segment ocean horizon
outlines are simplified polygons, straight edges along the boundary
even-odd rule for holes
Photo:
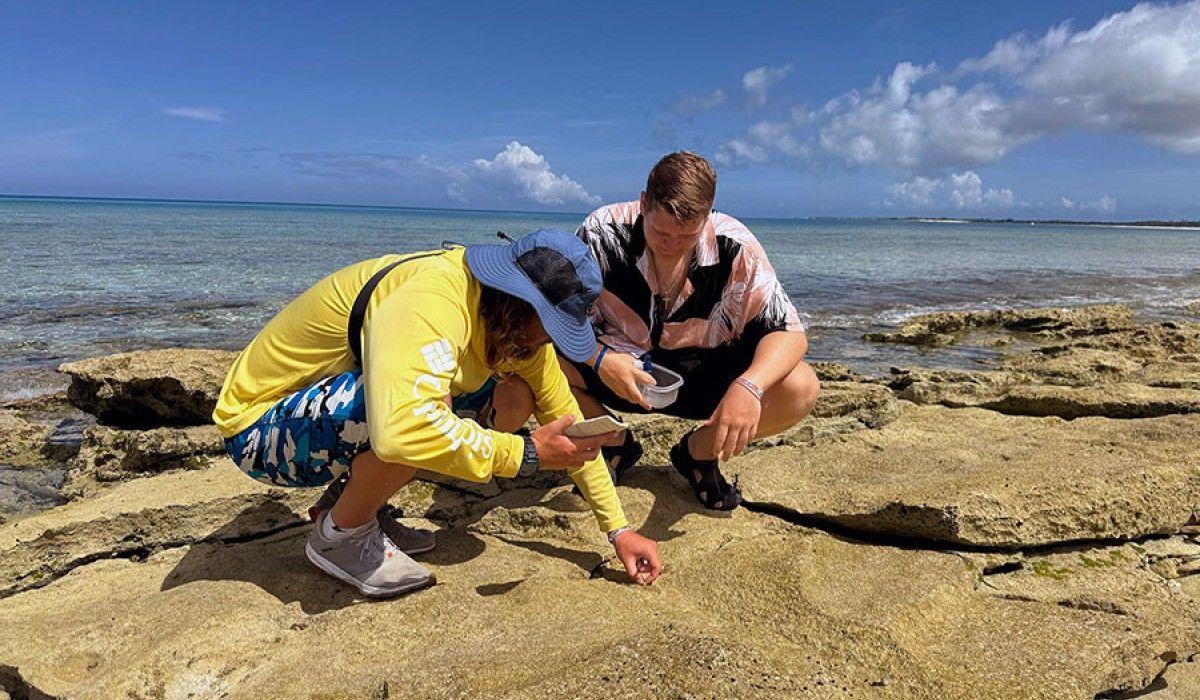
[[[475,213],[578,215],[582,219],[589,211],[539,210],[438,207],[391,204],[375,204],[268,200],[238,200],[138,197],[113,197],[82,195],[0,194],[0,202],[21,200],[71,202],[229,205],[364,209]],[[1068,225],[1152,228],[1179,228],[1200,230],[1200,226],[1178,225],[1197,223],[1186,219],[1161,219],[1162,225],[1144,225],[1147,219],[1112,220],[1094,219],[1058,219],[960,218],[940,216],[888,216],[859,214],[855,215],[768,216],[751,215],[738,218],[762,221],[868,221],[872,220],[895,221],[912,221],[924,223],[967,224],[971,223]],[[714,207],[715,211],[731,213],[719,207]]]
[[[497,229],[514,235],[545,226],[574,230],[586,213],[447,209],[376,205],[22,196],[0,195],[0,256],[10,276],[0,300],[0,399],[19,398],[62,388],[53,368],[62,362],[116,351],[157,347],[241,347],[283,305],[327,273],[353,262],[387,253],[436,248],[444,242],[473,243],[494,241]],[[1024,225],[1001,222],[957,222],[871,217],[747,218],[742,219],[761,240],[810,333],[810,359],[843,362],[864,372],[879,373],[894,365],[928,363],[963,368],[976,367],[993,354],[972,345],[928,354],[916,348],[865,343],[860,336],[923,312],[961,309],[1127,303],[1143,318],[1186,316],[1188,303],[1200,298],[1200,234],[1190,229],[1134,229],[1113,225]]]

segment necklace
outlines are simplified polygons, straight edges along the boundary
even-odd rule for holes
[[[652,261],[656,281],[660,289],[656,296],[663,309],[669,312],[677,300],[688,277],[687,272],[688,266],[682,265],[682,274],[676,274],[668,287],[663,287],[659,273],[657,263]]]

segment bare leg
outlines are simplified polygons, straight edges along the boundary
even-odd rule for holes
[[[810,366],[802,360],[789,375],[765,393],[756,439],[776,434],[788,429],[808,415],[816,401],[820,390],[820,382]],[[706,426],[692,433],[688,445],[690,454],[697,459],[706,460],[715,458],[713,443],[716,433],[715,427]]]
[[[493,393],[492,402],[493,409],[492,428],[498,431],[512,433],[523,427],[533,414],[535,407],[535,401],[532,390],[524,380],[515,375],[506,378],[498,383]]]
[[[560,366],[565,376],[585,418],[592,418],[607,414],[607,412],[602,403],[588,392],[586,383],[581,375],[572,363],[559,356],[558,358]]]
[[[582,413],[585,418],[592,418],[601,416],[609,413],[602,403],[588,392],[585,381],[580,373],[570,362],[559,356],[559,363],[574,395]],[[607,446],[620,446],[624,440],[624,431],[621,431],[603,444]]]
[[[358,454],[352,462],[351,477],[344,491],[330,512],[334,524],[342,528],[353,528],[365,524],[374,518],[378,510],[395,493],[413,479],[417,470],[407,465],[384,462],[377,457],[373,451],[369,450]]]

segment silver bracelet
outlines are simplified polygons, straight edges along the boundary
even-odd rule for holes
[[[611,544],[615,544],[617,537],[624,533],[633,529],[630,525],[626,525],[608,532],[607,535],[608,539]]]
[[[748,391],[755,396],[756,399],[761,402],[763,398],[764,392],[761,388],[752,381],[744,377],[739,377],[734,380],[734,382]]]

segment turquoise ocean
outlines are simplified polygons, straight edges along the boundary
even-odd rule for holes
[[[0,198],[0,255],[5,275],[0,298],[0,400],[31,396],[63,386],[53,369],[60,362],[128,349],[162,347],[241,347],[285,303],[328,272],[359,260],[387,253],[434,248],[445,242],[494,242],[497,229],[515,236],[543,226],[574,230],[584,215],[339,206],[30,198]],[[918,349],[862,342],[861,333],[892,325],[910,315],[934,310],[1125,302],[1147,318],[1183,317],[1187,303],[1200,298],[1200,231],[1089,226],[920,222],[882,219],[743,219],[764,245],[809,330],[811,359],[842,362],[873,374],[904,363],[976,367],[986,351],[970,348],[924,357]]]

